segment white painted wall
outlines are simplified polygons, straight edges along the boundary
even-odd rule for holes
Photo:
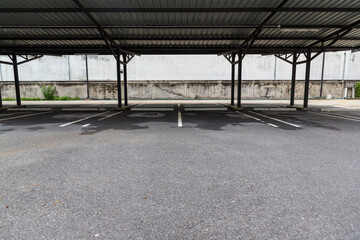
[[[211,55],[146,55],[139,57],[135,57],[128,65],[128,80],[226,80],[231,78],[231,67],[227,60],[223,57]],[[60,57],[48,56],[39,59],[19,66],[19,75],[21,81],[51,81],[86,80],[85,56],[64,56]],[[289,80],[291,77],[291,65],[270,55],[266,56],[256,55],[249,55],[244,58],[243,65],[243,80]],[[360,80],[360,52],[355,53],[347,52],[326,53],[324,80],[339,80],[343,79],[352,80]],[[88,57],[89,75],[90,80],[116,80],[116,63],[112,56],[93,55]],[[316,80],[321,79],[322,55],[320,55],[312,62],[311,69],[311,79]],[[13,71],[12,66],[1,64],[0,69],[0,80],[5,81],[13,81]],[[304,79],[305,71],[305,64],[297,66],[297,79]],[[8,56],[0,56],[0,60],[8,61]]]

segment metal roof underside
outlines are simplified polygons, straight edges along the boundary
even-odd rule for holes
[[[43,54],[110,54],[119,48],[140,54],[218,54],[242,48],[248,53],[274,54],[298,51],[303,53],[309,46],[314,51],[331,51],[360,49],[360,1],[347,0],[216,0],[73,0],[0,0],[0,54],[16,53]]]

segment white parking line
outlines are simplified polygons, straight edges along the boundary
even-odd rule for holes
[[[83,127],[81,128],[84,128],[90,126],[92,124],[85,124],[81,126]]]
[[[183,127],[182,120],[181,112],[179,110],[178,112],[178,127],[181,127],[179,128]],[[180,104],[178,104],[179,109],[180,108]]]
[[[104,112],[102,112],[97,114],[86,117],[75,121],[60,125],[59,127],[65,127],[70,125],[76,123],[92,118],[97,116],[110,112],[108,111]]]
[[[274,124],[270,123],[268,123],[260,119],[244,113],[237,111],[236,112],[245,116],[249,118],[253,119],[262,123],[270,126],[276,128],[278,128],[278,126]]]
[[[342,116],[334,115],[327,114],[321,113],[311,112],[307,112],[310,113],[318,115],[326,116],[330,117],[343,119],[353,121],[360,122],[360,119],[351,118]]]
[[[122,113],[122,111],[118,112],[117,112],[104,117],[99,119],[98,121],[102,121],[109,118],[117,115]]]
[[[0,121],[3,121],[15,119],[28,117],[33,116],[40,115],[52,112],[50,111],[46,111],[48,112],[35,113],[29,114],[18,116],[11,117],[7,118],[0,119]]]
[[[301,126],[287,122],[276,118],[270,117],[269,116],[258,113],[251,111],[250,112],[252,113],[266,118],[276,121],[292,126],[297,128],[301,128]]]
[[[194,108],[185,108],[185,111],[225,111],[228,109],[225,107],[214,107],[204,108],[206,107],[199,108],[201,107],[197,108],[196,107]]]
[[[329,113],[326,115],[333,115],[337,116],[350,118],[358,120],[360,120],[360,118],[355,116],[345,115],[341,114]]]

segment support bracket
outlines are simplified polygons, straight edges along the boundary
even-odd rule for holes
[[[301,54],[301,53],[286,53],[282,54],[275,54],[275,58],[276,57],[290,64],[293,64],[293,62],[288,59],[294,56],[294,54],[296,54],[295,56],[296,60],[298,59]],[[297,62],[296,64],[298,64]]]
[[[121,63],[124,65],[124,64],[128,64],[135,56],[134,54],[128,53],[124,53],[125,58],[123,60]]]
[[[43,57],[43,55],[17,55],[25,60],[22,61],[17,63],[17,65],[18,65],[32,61],[39,58]],[[15,64],[13,62],[13,57],[10,55],[7,56],[10,58],[11,62],[4,61],[0,61],[0,64],[4,64],[11,65]]]

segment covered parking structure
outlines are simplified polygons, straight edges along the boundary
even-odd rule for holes
[[[248,54],[272,54],[292,65],[292,77],[290,105],[294,105],[296,68],[297,64],[306,64],[303,108],[308,108],[309,85],[311,61],[325,51],[355,50],[360,48],[360,2],[351,0],[332,1],[284,0],[209,1],[203,0],[190,1],[126,0],[119,1],[111,0],[56,0],[52,1],[38,0],[2,0],[0,4],[0,54],[9,56],[9,61],[1,61],[0,64],[9,64],[13,66],[17,105],[21,105],[18,65],[46,55],[99,54],[113,55],[117,62],[117,76],[118,106],[122,108],[122,98],[120,64],[124,65],[124,104],[128,105],[127,86],[127,64],[133,57],[148,54],[215,54],[226,57],[231,65],[231,105],[235,105],[235,67],[238,66],[237,108],[241,107],[241,86],[242,60]],[[0,107],[2,106],[0,93]]]

